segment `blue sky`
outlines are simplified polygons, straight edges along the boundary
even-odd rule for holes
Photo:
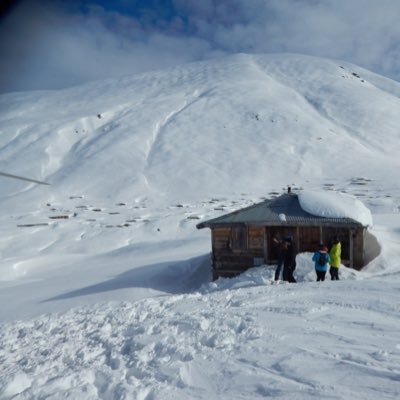
[[[75,0],[27,0],[9,1],[10,5],[6,11],[4,6],[0,23],[0,92],[40,89],[56,89],[78,84],[91,80],[125,75],[167,67],[186,62],[212,58],[239,52],[252,53],[291,52],[334,58],[351,62],[396,80],[400,81],[400,26],[398,19],[400,8],[400,0],[170,0],[95,0],[91,1]]]

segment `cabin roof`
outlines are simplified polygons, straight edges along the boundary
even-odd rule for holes
[[[282,226],[317,226],[352,227],[363,227],[361,223],[351,218],[332,218],[316,216],[309,213],[303,210],[300,205],[297,194],[293,193],[286,193],[274,199],[268,199],[262,202],[224,215],[216,218],[201,222],[197,226],[198,229],[209,227],[240,225]],[[286,221],[282,221],[280,214],[284,214]]]

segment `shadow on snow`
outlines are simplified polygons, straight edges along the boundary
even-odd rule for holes
[[[192,292],[200,288],[203,284],[211,281],[211,268],[209,255],[204,255],[192,259],[159,263],[135,268],[118,275],[113,278],[103,282],[78,289],[41,301],[44,302],[67,299],[122,289],[133,288],[145,288],[152,289],[172,294],[180,294]]]

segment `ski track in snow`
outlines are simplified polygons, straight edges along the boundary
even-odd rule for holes
[[[160,137],[164,128],[178,115],[196,101],[196,97],[195,99],[189,101],[187,100],[184,101],[183,105],[179,106],[177,109],[170,112],[167,115],[162,121],[157,122],[152,135],[151,141],[148,146],[149,147],[147,153],[146,158],[145,156],[146,161],[144,169],[145,170],[151,165],[153,156],[157,149],[157,145],[160,140]]]

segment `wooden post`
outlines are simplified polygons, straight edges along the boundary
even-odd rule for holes
[[[267,227],[265,227],[264,232],[264,256],[265,264],[268,264],[268,234]]]
[[[319,227],[320,235],[320,243],[323,243],[323,231],[322,226]]]
[[[354,246],[353,235],[353,231],[351,228],[349,231],[349,247],[350,245],[349,253],[350,263],[349,267],[352,268],[354,267]]]
[[[211,252],[212,266],[214,270],[215,268],[215,250],[214,246],[215,240],[215,233],[213,228],[211,228],[211,240],[212,254]]]

